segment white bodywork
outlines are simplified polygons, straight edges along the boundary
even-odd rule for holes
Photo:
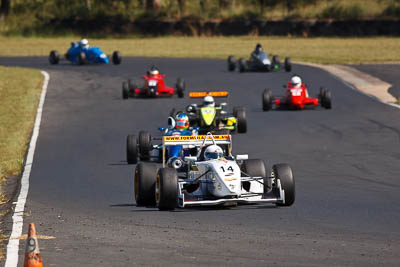
[[[257,203],[261,202],[278,203],[284,203],[284,192],[278,179],[274,179],[275,185],[275,192],[267,194],[264,190],[264,177],[249,177],[242,174],[239,164],[241,160],[247,158],[247,155],[237,155],[238,161],[233,158],[230,154],[231,135],[221,135],[217,136],[207,135],[208,136],[186,137],[164,137],[163,142],[164,147],[170,145],[193,145],[201,148],[207,145],[214,144],[220,145],[222,144],[229,145],[228,156],[219,159],[203,160],[199,160],[200,154],[196,157],[186,157],[185,160],[187,167],[184,178],[180,177],[178,183],[178,206],[182,207],[198,205],[224,205],[244,203]]]

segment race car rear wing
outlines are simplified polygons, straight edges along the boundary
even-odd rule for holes
[[[183,145],[201,147],[206,146],[214,144],[219,145],[228,145],[228,152],[230,155],[231,147],[231,135],[215,135],[207,134],[209,135],[187,136],[164,136],[162,140],[163,149],[162,150],[162,154],[163,167],[165,167],[165,157],[166,147],[168,146]]]
[[[190,92],[189,95],[190,98],[202,98],[206,96],[219,97],[228,97],[229,93],[226,91],[213,91],[209,92],[204,91],[200,92]]]

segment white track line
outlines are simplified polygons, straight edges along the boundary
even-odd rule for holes
[[[45,98],[47,92],[47,88],[49,80],[49,75],[46,71],[41,71],[42,75],[44,76],[44,80],[39,104],[37,111],[36,117],[31,139],[27,156],[21,180],[21,187],[14,213],[12,217],[13,223],[12,231],[7,248],[7,253],[6,258],[5,267],[17,267],[18,263],[19,242],[19,238],[22,234],[23,222],[23,217],[24,209],[28,193],[29,185],[29,179],[31,171],[34,155],[36,145],[39,133],[39,131]]]

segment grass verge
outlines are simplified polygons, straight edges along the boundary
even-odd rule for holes
[[[170,57],[213,58],[225,58],[229,55],[234,55],[240,57],[248,57],[256,43],[261,43],[266,51],[272,54],[279,54],[281,58],[289,56],[295,61],[300,61],[327,64],[352,64],[386,62],[400,62],[400,38],[390,37],[358,38],[313,38],[291,37],[261,37],[243,36],[241,37],[165,37],[145,38],[137,37],[113,39],[89,39],[90,43],[99,47],[109,54],[114,50],[120,50],[123,56]],[[69,37],[51,38],[29,37],[0,37],[0,56],[48,56],[50,51],[56,49],[62,54],[68,49],[71,41],[77,41],[79,37]]]
[[[7,179],[17,179],[21,173],[28,142],[33,126],[42,86],[43,77],[38,70],[10,67],[0,67],[0,161],[0,219],[7,214],[7,206],[8,200],[2,186]],[[0,244],[0,260],[4,255],[4,244]],[[6,239],[0,229],[0,243],[3,243]]]

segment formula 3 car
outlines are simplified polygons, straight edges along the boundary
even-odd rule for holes
[[[138,87],[136,82],[133,80],[124,81],[122,84],[122,95],[123,99],[127,99],[130,97],[134,98],[135,97],[142,97],[146,98],[151,97],[171,97],[176,95],[180,98],[184,97],[185,86],[186,88],[185,82],[182,78],[178,78],[174,88],[166,85],[164,80],[166,75],[160,74],[156,76],[153,76],[149,74],[147,75],[143,75],[144,83],[143,87]]]
[[[179,130],[175,129],[175,122],[174,118],[170,117],[168,119],[168,128],[159,128],[161,136],[152,137],[152,135],[147,131],[140,131],[138,137],[135,135],[127,135],[126,152],[128,164],[136,164],[140,158],[141,161],[150,161],[157,162],[161,161],[163,147],[161,141],[163,136],[188,136],[197,135],[199,129],[195,127],[190,127],[186,130]],[[184,156],[190,155],[190,148],[180,145],[175,146],[169,146],[164,156],[167,158],[169,166],[180,166]],[[158,142],[160,144],[154,144],[154,142]]]
[[[281,97],[273,97],[270,89],[264,89],[262,96],[262,106],[264,111],[268,111],[274,108],[304,109],[305,108],[310,107],[314,108],[320,105],[326,109],[332,109],[331,96],[331,92],[327,89],[323,87],[320,88],[320,94],[316,97],[309,97],[307,88],[305,84],[300,82],[301,86],[295,86],[290,80],[287,85],[284,85],[285,91],[285,95]],[[291,78],[296,77],[296,75]]]
[[[224,156],[219,153],[207,153],[209,146],[227,145],[231,148],[231,135],[213,135],[209,134],[205,136],[163,136],[163,147],[182,145],[191,145],[199,148],[199,153],[195,156],[185,156],[182,168],[167,167],[164,157],[161,169],[157,164],[139,163],[135,169],[134,184],[134,196],[138,206],[147,206],[156,205],[159,210],[173,210],[178,207],[183,208],[193,206],[209,206],[213,205],[232,206],[251,203],[272,203],[278,206],[291,206],[295,200],[295,182],[291,168],[286,164],[279,164],[273,165],[271,172],[267,173],[264,163],[261,159],[248,159],[247,155],[232,156],[230,148]]]
[[[99,48],[94,46],[92,47],[83,47],[81,44],[82,41],[78,42],[71,42],[71,46],[62,58],[57,50],[51,50],[49,57],[49,61],[52,65],[57,64],[62,60],[67,60],[73,63],[78,65],[91,64],[109,64],[109,57]],[[114,51],[111,57],[113,64],[117,65],[121,63],[122,60],[120,51]]]
[[[215,91],[213,92],[189,92],[189,98],[203,98],[203,104],[198,104],[194,103],[187,106],[186,111],[190,120],[190,125],[200,127],[199,134],[204,134],[208,132],[232,132],[236,131],[239,133],[247,133],[247,127],[246,112],[244,107],[234,107],[232,113],[228,113],[225,109],[228,103],[221,103],[217,104],[214,102],[214,98],[228,97],[228,91]],[[170,113],[173,115],[174,110]]]
[[[228,71],[235,71],[236,68],[238,68],[239,72],[262,72],[279,71],[283,66],[286,72],[290,72],[292,68],[291,59],[288,57],[286,57],[284,63],[282,64],[278,55],[274,55],[271,60],[267,53],[261,51],[258,53],[253,53],[249,59],[250,60],[246,60],[241,58],[237,61],[234,56],[229,56],[227,60],[228,66]]]

